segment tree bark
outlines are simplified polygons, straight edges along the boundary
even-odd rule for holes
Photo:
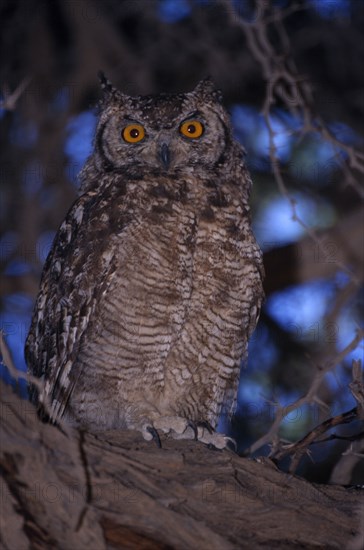
[[[37,418],[34,407],[14,394],[9,386],[1,385],[1,504],[2,512],[0,547],[7,550],[40,549],[90,550],[117,549],[183,549],[206,548],[219,550],[253,548],[321,548],[330,549],[361,548],[360,503],[362,498],[358,490],[334,486],[316,485],[281,472],[267,459],[252,460],[240,457],[228,450],[218,451],[211,450],[199,442],[162,439],[162,449],[143,441],[139,433],[128,431],[110,431],[94,434],[69,429],[65,434],[59,428],[41,423]]]

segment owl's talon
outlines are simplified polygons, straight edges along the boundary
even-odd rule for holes
[[[198,425],[200,424],[193,421],[189,420],[187,424],[187,426],[191,427],[194,433],[194,440],[197,441],[198,439]]]
[[[156,444],[158,448],[162,448],[162,446],[160,438],[157,429],[152,426],[147,426],[146,429],[146,431],[150,433],[152,436],[152,438]]]
[[[210,446],[212,445],[214,449],[223,449],[228,448],[226,449],[232,450],[233,445],[236,452],[236,444],[235,440],[230,437],[223,435],[225,434],[215,432],[211,433],[204,429],[199,434],[199,441],[206,444],[209,448],[213,448]]]
[[[211,435],[212,433],[213,435],[214,431],[211,425],[208,421],[199,421],[195,424],[199,427],[205,428]]]
[[[235,453],[237,453],[237,444],[234,438],[226,437],[226,448]]]

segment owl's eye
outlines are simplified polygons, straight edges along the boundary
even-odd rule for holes
[[[122,137],[126,142],[131,143],[136,143],[141,141],[145,136],[145,131],[142,125],[138,124],[128,124],[122,131]]]
[[[179,129],[181,134],[185,137],[193,139],[200,138],[204,131],[204,127],[202,123],[200,121],[196,120],[189,120],[182,123]]]

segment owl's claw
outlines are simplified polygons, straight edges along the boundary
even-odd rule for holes
[[[210,447],[212,445],[216,449],[223,449],[225,448],[236,451],[237,447],[236,443],[234,439],[225,435],[221,433],[214,432],[212,433],[206,432],[206,430],[202,430],[204,431],[199,435],[198,440],[204,443]]]
[[[147,425],[146,430],[150,435],[151,433],[152,438],[156,444],[158,448],[162,448],[162,446],[160,438],[158,432],[156,428],[152,426],[148,426]]]
[[[229,437],[225,438],[227,439],[226,444],[226,448],[230,450],[235,453],[237,453],[237,444],[235,440],[235,439]]]
[[[158,434],[157,430],[168,435],[168,437],[175,439],[193,439],[201,442],[216,449],[222,449],[227,448],[236,452],[236,448],[237,448],[235,440],[223,434],[215,432],[208,421],[193,421],[177,416],[166,416],[155,419],[153,423],[153,427],[156,433]],[[152,434],[152,432],[149,428],[148,434]]]
[[[194,433],[194,439],[196,440],[200,439],[198,437],[198,427],[206,429],[209,433],[213,434],[213,430],[209,422],[205,421],[197,421],[197,422],[190,420],[187,421],[187,426],[192,428],[192,429]]]
[[[196,423],[193,421],[189,420],[188,422],[188,426],[191,427],[194,433],[194,440],[198,441],[198,423]]]
[[[142,428],[142,433],[145,440],[149,441],[154,440],[158,448],[162,448],[159,433],[163,433],[173,439],[193,439],[202,442],[212,449],[222,449],[226,448],[236,453],[237,447],[235,440],[223,434],[215,432],[209,423],[205,421],[194,421],[188,420],[182,417],[174,416],[165,416],[157,418],[152,422],[144,424]]]
[[[197,426],[204,428],[211,434],[215,432],[214,431],[211,425],[208,421],[198,421],[197,424]]]

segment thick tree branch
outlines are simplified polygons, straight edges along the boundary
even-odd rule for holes
[[[140,434],[129,431],[112,431],[96,434],[73,432],[67,436],[55,427],[39,422],[32,405],[12,394],[9,386],[1,386],[1,452],[0,456],[3,523],[1,535],[2,547],[8,550],[29,547],[43,549],[138,549],[177,548],[190,549],[206,547],[213,549],[276,547],[282,549],[323,547],[328,550],[345,546],[359,534],[360,522],[357,513],[361,497],[358,493],[335,486],[314,485],[280,472],[268,459],[254,461],[242,458],[229,451],[213,451],[198,442],[163,440],[162,450],[142,440]]]

